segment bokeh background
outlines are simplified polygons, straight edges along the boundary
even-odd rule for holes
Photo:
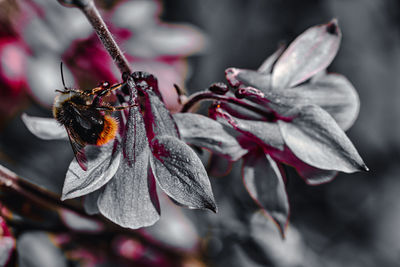
[[[191,260],[187,260],[186,266],[400,266],[400,162],[400,2],[393,0],[355,0],[347,1],[325,0],[299,1],[279,0],[167,0],[156,2],[148,0],[112,1],[96,1],[118,41],[136,69],[143,69],[157,74],[167,93],[175,82],[190,94],[208,87],[211,83],[224,80],[224,70],[229,67],[255,69],[283,42],[287,44],[309,27],[337,18],[343,34],[340,50],[328,71],[344,74],[358,91],[361,103],[359,118],[347,133],[370,169],[369,173],[339,174],[333,182],[318,186],[307,186],[292,169],[287,169],[288,182],[287,187],[291,210],[287,239],[281,241],[277,229],[257,211],[255,205],[247,195],[240,179],[240,164],[235,165],[228,176],[211,178],[219,210],[218,214],[180,209],[166,203],[172,214],[179,213],[179,221],[166,210],[162,215],[170,220],[160,227],[148,230],[149,235],[175,249],[190,249]],[[31,135],[20,119],[21,113],[50,117],[54,89],[62,88],[59,67],[61,59],[66,65],[66,81],[68,86],[93,87],[101,80],[118,81],[118,74],[96,39],[82,14],[77,10],[61,7],[56,1],[32,0],[27,1],[3,0],[0,4],[0,163],[29,181],[59,194],[65,173],[73,155],[68,143],[61,141],[42,141]],[[19,250],[13,262],[22,262],[21,266],[40,266],[29,258],[34,254],[52,255],[46,262],[56,259],[60,266],[88,266],[87,261],[77,260],[66,253],[65,247],[51,247],[46,240],[48,229],[37,227],[16,227],[11,223]],[[112,266],[114,260],[92,251],[95,266]],[[33,253],[29,247],[39,242],[45,244]],[[128,257],[127,267],[137,259]],[[174,94],[169,105],[174,110]],[[181,224],[187,230],[183,235]]]

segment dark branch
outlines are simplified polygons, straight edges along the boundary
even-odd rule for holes
[[[133,73],[126,58],[117,44],[97,9],[93,1],[94,0],[59,0],[60,3],[66,6],[70,6],[79,8],[85,15],[91,24],[99,38],[119,69],[124,78],[124,73]]]

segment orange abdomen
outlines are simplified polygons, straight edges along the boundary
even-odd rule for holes
[[[96,145],[100,146],[105,144],[114,139],[116,136],[118,129],[118,123],[116,119],[108,115],[105,115],[104,118],[104,126],[103,130],[100,133],[97,140]]]

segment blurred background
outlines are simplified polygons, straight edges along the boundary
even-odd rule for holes
[[[99,239],[100,230],[89,235],[87,228],[77,230],[83,223],[76,217],[57,212],[63,222],[72,225],[66,230],[57,227],[59,220],[44,212],[33,218],[22,206],[10,211],[8,225],[3,225],[3,235],[15,237],[17,252],[12,254],[10,264],[18,262],[23,266],[118,266],[230,266],[400,266],[400,179],[400,89],[400,2],[393,0],[359,0],[345,1],[323,0],[296,1],[258,0],[170,0],[158,1],[146,0],[112,1],[96,1],[107,23],[136,70],[145,70],[156,74],[168,106],[172,110],[178,109],[175,95],[170,93],[174,82],[190,94],[208,87],[211,83],[224,80],[224,70],[229,67],[255,69],[283,42],[287,44],[309,27],[337,18],[343,34],[340,50],[328,71],[344,74],[358,91],[361,103],[359,118],[347,133],[370,169],[369,173],[339,174],[333,182],[318,186],[307,186],[292,169],[287,169],[287,187],[291,211],[287,237],[282,241],[274,225],[257,212],[257,208],[245,191],[240,178],[240,164],[234,165],[229,175],[211,178],[214,192],[219,208],[219,214],[181,209],[165,200],[162,220],[153,227],[140,232],[157,243],[148,243],[125,234],[107,235],[107,239]],[[73,156],[68,143],[64,141],[45,141],[37,139],[26,128],[19,117],[23,112],[38,116],[51,117],[51,106],[57,89],[63,89],[59,68],[60,61],[65,62],[65,75],[67,86],[94,87],[101,81],[118,82],[118,72],[99,43],[86,19],[79,10],[62,7],[56,1],[34,0],[1,0],[0,6],[0,163],[30,182],[55,193],[60,194],[65,173]],[[108,241],[113,250],[93,248],[90,238],[97,242]],[[4,192],[1,206],[16,205]],[[154,244],[169,248],[177,255],[152,248]],[[74,230],[89,238],[84,242]],[[38,259],[38,254],[45,255],[42,262]],[[2,216],[7,217],[3,208]]]

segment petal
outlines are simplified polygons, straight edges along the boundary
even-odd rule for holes
[[[61,125],[53,118],[46,118],[40,117],[30,116],[24,113],[20,116],[22,120],[31,133],[32,133],[38,137],[45,140],[62,139],[68,140],[68,136],[65,127]]]
[[[114,175],[117,171],[121,158],[121,152],[118,151],[112,155],[113,146],[114,146],[113,142],[109,142],[108,144],[98,147],[98,146],[85,146],[85,152],[88,162],[88,166],[87,171],[82,170],[78,162],[74,158],[69,167],[66,176],[62,192],[62,200],[73,198],[88,194],[98,189],[108,182]]]
[[[151,225],[155,223],[160,217],[159,211],[154,204],[155,200],[151,198],[149,191],[153,183],[152,176],[148,169],[148,163],[150,152],[149,148],[145,146],[145,149],[139,152],[136,157],[136,160],[131,167],[128,162],[123,159],[122,163],[114,177],[107,185],[98,200],[98,208],[103,215],[115,223],[123,227],[134,229]],[[158,199],[156,204],[158,207]]]
[[[154,225],[145,229],[143,229],[146,235],[151,236],[152,240],[156,241],[165,246],[187,252],[193,252],[199,244],[199,236],[197,232],[193,221],[186,217],[181,208],[173,203],[170,198],[168,198],[166,194],[160,194],[160,202],[163,214],[158,222]]]
[[[284,115],[287,111],[296,106],[315,105],[320,106],[331,114],[342,129],[346,130],[351,127],[358,115],[360,103],[357,93],[352,85],[344,76],[336,74],[330,74],[328,75],[319,73],[308,83],[300,86],[283,90],[259,90],[250,86],[240,86],[237,92],[247,98],[240,101],[249,101],[257,104],[265,108],[270,108],[280,115]]]
[[[181,138],[187,143],[209,149],[213,152],[230,158],[231,160],[235,161],[242,157],[247,151],[241,147],[237,140],[233,136],[226,132],[221,124],[207,117],[198,114],[188,113],[178,113],[173,115],[174,119],[177,124]]]
[[[278,124],[270,122],[244,120],[240,119],[236,119],[236,128],[241,132],[249,136],[253,136],[260,140],[264,145],[270,146],[279,149],[283,149],[284,142],[282,138],[281,134],[279,130]]]
[[[150,58],[138,61],[140,60],[135,60],[133,68],[135,70],[148,71],[152,73],[156,76],[158,81],[160,94],[162,95],[162,100],[168,110],[175,112],[179,111],[182,105],[179,101],[179,96],[176,90],[171,90],[176,83],[180,88],[184,88],[185,80],[185,76],[187,72],[187,64],[183,59],[177,58],[173,60],[169,60],[168,62],[154,61],[155,60]]]
[[[157,136],[151,144],[151,149],[153,153],[153,157],[151,157],[151,165],[156,179],[160,187],[174,200],[190,208],[198,208],[202,209],[206,208],[216,212],[217,209],[213,195],[210,182],[205,169],[200,160],[192,149],[179,139],[169,136]]]
[[[139,106],[135,106],[130,108],[128,120],[126,125],[125,134],[123,137],[122,144],[124,155],[129,164],[133,164],[136,160],[137,154],[142,152],[148,145],[146,134],[145,126],[144,122]]]
[[[261,91],[268,90],[271,88],[271,74],[262,73],[257,71],[235,68],[229,68],[225,70],[225,74],[227,79],[230,84],[236,87],[242,84],[260,89]]]
[[[273,150],[266,151],[277,161],[283,162],[295,168],[298,173],[304,180],[308,185],[318,185],[330,182],[335,178],[338,172],[333,170],[325,170],[316,168],[309,165],[305,163],[295,156],[291,150],[287,146],[283,151]]]
[[[137,31],[152,25],[156,22],[155,18],[157,17],[160,10],[159,2],[151,1],[129,1],[121,4],[117,6],[114,12],[112,17],[112,21],[114,25],[119,27],[129,29],[133,31]]]
[[[146,130],[148,139],[150,142],[155,136],[162,135],[166,135],[178,137],[179,136],[178,132],[177,127],[170,113],[166,108],[164,104],[154,91],[146,91],[147,96],[145,102],[145,107],[144,118],[146,126]]]
[[[18,251],[23,253],[18,253],[18,266],[23,267],[30,267],[34,266],[49,267],[57,266],[62,267],[67,267],[68,265],[66,258],[62,250],[52,242],[51,237],[48,232],[40,231],[25,231],[19,236],[17,244],[17,251]]]
[[[210,177],[214,177],[218,178],[219,177],[223,177],[229,174],[233,167],[234,162],[224,157],[221,157],[217,155],[213,154],[212,153],[208,160],[207,171]]]
[[[290,225],[286,232],[285,239],[283,239],[275,232],[275,227],[271,221],[266,219],[263,212],[257,212],[252,215],[247,226],[249,229],[249,239],[253,241],[244,248],[247,254],[254,257],[253,258],[256,262],[255,266],[319,266],[324,265],[319,263],[316,259],[315,253],[310,251],[310,249],[303,238],[303,234],[297,229],[295,225]],[[255,253],[256,250],[259,253]]]
[[[275,161],[271,159],[271,157],[267,155],[254,151],[247,154],[243,159],[242,175],[244,184],[250,195],[260,207],[264,209],[267,213],[277,224],[282,234],[283,235],[286,226],[288,222],[289,210],[289,206],[288,199],[282,177],[279,169]]]
[[[226,111],[233,116],[240,119],[252,120],[256,120],[261,121],[265,120],[265,116],[261,114],[255,112],[246,108],[242,107],[238,105],[221,102],[220,105],[221,108]],[[245,99],[241,99],[242,102],[250,103],[248,102],[251,102]]]
[[[99,213],[99,210],[97,205],[97,201],[101,193],[102,188],[101,190],[101,188],[97,190],[84,196],[83,205],[85,212],[90,215],[94,215]]]
[[[272,71],[273,66],[277,60],[281,55],[283,52],[285,48],[285,45],[280,45],[276,51],[264,61],[257,71],[261,73],[268,74],[270,74]]]
[[[298,104],[306,105],[307,104],[314,104],[320,106],[332,116],[343,130],[347,130],[352,126],[358,115],[359,111],[360,103],[358,95],[355,89],[345,76],[337,74],[329,74],[327,75],[320,75],[307,84],[287,90],[285,91],[296,91],[300,94],[298,100],[299,100]]]
[[[335,170],[349,173],[362,170],[368,170],[354,146],[343,131],[329,114],[321,108],[315,105],[293,108],[288,115],[294,118],[290,122],[278,121],[284,141],[287,145],[299,159],[314,167],[326,170]]]
[[[308,185],[319,185],[324,184],[330,182],[337,176],[338,172],[336,171],[319,169],[306,164],[300,161],[299,163],[294,166],[296,169],[298,173],[304,180]]]
[[[103,230],[104,226],[101,222],[91,218],[87,217],[85,217],[79,214],[67,209],[61,209],[58,211],[63,222],[68,228],[74,231],[80,232],[84,232],[97,233]]]
[[[185,56],[202,51],[207,46],[207,41],[204,34],[199,29],[189,25],[179,24],[172,25],[161,25],[157,27],[148,28],[145,30],[140,32],[136,32],[126,45],[128,53],[134,56],[141,57],[153,58],[166,56],[177,57]]]
[[[10,230],[5,221],[1,216],[0,218],[0,228],[1,232],[0,245],[0,266],[9,266],[6,264],[8,264],[13,254],[15,248],[16,242],[15,238],[11,234]]]
[[[272,76],[272,82],[273,88],[283,88],[292,87],[308,79],[315,74],[330,65],[338,50],[341,39],[341,33],[336,20],[333,20],[329,23],[313,27],[307,30],[293,41],[275,64]]]
[[[219,108],[216,113],[218,121],[222,123],[227,124],[251,139],[257,141],[263,145],[269,146],[281,150],[284,148],[284,141],[281,135],[278,124],[274,122],[269,122],[248,120],[240,119],[234,117],[220,108]]]

